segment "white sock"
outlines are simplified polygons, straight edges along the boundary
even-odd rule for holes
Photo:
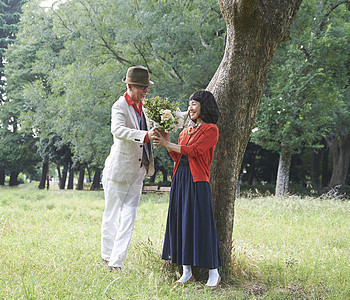
[[[210,269],[209,272],[209,276],[208,280],[206,284],[208,286],[216,286],[219,279],[219,276],[218,269]]]
[[[191,266],[189,265],[183,265],[183,273],[181,277],[177,282],[185,283],[186,282],[192,277],[192,273]]]

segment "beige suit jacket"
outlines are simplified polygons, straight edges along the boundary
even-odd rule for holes
[[[134,182],[140,169],[144,143],[144,139],[148,131],[141,130],[133,107],[128,105],[123,95],[114,104],[112,108],[112,113],[111,132],[113,136],[113,144],[109,155],[106,160],[103,175],[112,180],[130,184]],[[148,175],[153,175],[154,171],[154,161],[152,151],[150,152],[150,163],[147,172]],[[150,129],[149,121],[146,116],[147,129]]]

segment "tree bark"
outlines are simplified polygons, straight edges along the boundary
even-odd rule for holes
[[[38,188],[41,189],[45,189],[45,186],[47,179],[49,168],[49,161],[47,160],[48,161],[44,161],[42,167],[42,171],[41,178]]]
[[[83,190],[84,179],[85,173],[85,169],[83,169],[79,171],[78,183],[77,184],[76,189],[79,190]]]
[[[50,178],[49,173],[46,178],[46,189],[49,190],[50,184]]]
[[[321,170],[322,176],[322,187],[327,187],[330,179],[328,168],[329,148],[326,142],[327,141],[324,141],[324,147],[322,153],[322,172]]]
[[[15,186],[19,184],[17,179],[19,174],[19,172],[11,172],[10,177],[9,186]]]
[[[248,0],[218,0],[220,8],[225,20],[227,29],[227,38],[225,51],[222,61],[207,88],[216,97],[221,114],[218,124],[220,135],[211,169],[211,183],[214,209],[223,263],[224,272],[228,271],[231,263],[232,235],[234,216],[235,193],[240,169],[243,157],[254,123],[259,103],[261,99],[266,78],[274,53],[279,43],[289,38],[289,29],[293,18],[303,0],[272,0],[268,1]]]
[[[59,183],[59,189],[65,189],[66,181],[67,177],[68,169],[67,165],[64,165],[61,177]]]
[[[312,152],[312,157],[311,176],[311,181],[313,186],[317,191],[320,187],[320,183],[321,167],[321,161],[323,152],[323,148],[322,150],[317,150]]]
[[[346,185],[346,179],[349,167],[350,159],[350,134],[342,135],[338,137],[329,136],[325,138],[332,154],[333,163],[333,167],[332,174],[329,185],[330,187],[334,187],[336,185]]]
[[[94,175],[92,184],[90,190],[100,190],[100,184],[101,170],[96,170]]]
[[[288,149],[283,149],[281,154],[280,155],[278,170],[277,175],[275,194],[277,196],[284,196],[288,191],[289,181],[289,177],[291,162],[291,151]]]
[[[3,185],[1,186],[5,185],[5,179],[6,175],[5,173],[5,169],[4,167],[0,167],[0,185]]]
[[[60,184],[62,177],[60,167],[60,165],[55,166],[57,167],[57,172],[59,179],[59,184]]]
[[[74,172],[72,168],[72,163],[70,163],[69,171],[68,184],[67,189],[73,189],[74,187]]]

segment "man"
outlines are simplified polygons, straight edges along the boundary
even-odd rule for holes
[[[146,173],[150,175],[154,174],[154,163],[149,139],[153,136],[154,129],[149,130],[149,122],[142,110],[142,100],[146,95],[153,83],[150,79],[148,69],[142,66],[135,66],[129,68],[125,77],[122,81],[127,84],[127,92],[115,102],[112,108],[112,114],[111,131],[114,141],[109,155],[106,159],[102,182],[105,196],[105,208],[102,220],[101,233],[101,252],[102,260],[108,265],[110,269],[121,269],[126,258],[131,238],[135,220],[137,208],[139,203],[142,190],[143,180]]]

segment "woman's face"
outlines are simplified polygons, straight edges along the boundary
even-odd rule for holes
[[[189,100],[188,113],[190,117],[193,121],[199,118],[200,114],[200,109],[201,105],[200,102],[199,102],[195,100],[191,100],[190,102]]]

